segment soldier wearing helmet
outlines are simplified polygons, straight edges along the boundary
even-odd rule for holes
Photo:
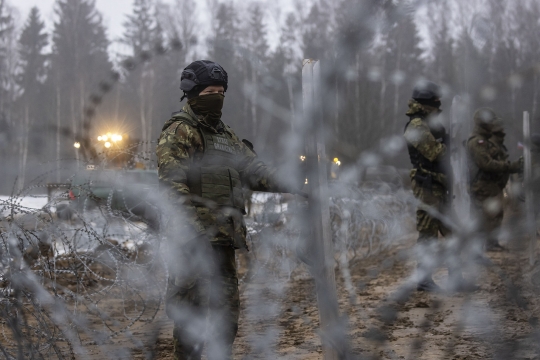
[[[471,209],[476,216],[486,241],[485,245],[487,251],[499,251],[503,249],[497,239],[497,232],[501,225],[503,217],[503,191],[511,173],[519,173],[523,167],[523,158],[513,162],[508,161],[508,151],[504,144],[505,133],[502,119],[490,108],[479,108],[474,115],[474,121],[475,125],[471,136],[466,143],[469,157],[469,190],[471,197]]]
[[[156,148],[160,186],[164,189],[173,208],[172,220],[168,226],[167,237],[170,243],[169,260],[169,278],[166,302],[168,316],[174,321],[175,326],[173,331],[175,359],[201,359],[202,343],[206,342],[208,359],[229,359],[232,355],[232,346],[238,329],[239,307],[238,282],[235,259],[235,249],[246,249],[246,227],[243,217],[245,213],[243,191],[244,187],[257,191],[282,192],[294,192],[300,189],[303,182],[299,179],[288,184],[277,180],[277,170],[267,166],[259,160],[247,141],[241,141],[230,127],[222,121],[222,109],[228,84],[227,73],[220,65],[212,61],[200,60],[192,63],[182,71],[180,88],[188,99],[181,111],[172,114],[172,118],[165,123]]]
[[[413,168],[410,173],[412,187],[414,195],[420,202],[416,214],[417,219],[418,243],[424,245],[438,238],[439,233],[445,237],[449,235],[450,231],[438,217],[432,215],[434,210],[440,214],[446,213],[448,204],[449,170],[448,153],[447,149],[448,143],[446,130],[437,117],[441,112],[441,91],[438,85],[429,81],[423,81],[416,85],[413,90],[412,98],[409,102],[409,110],[405,113],[409,118],[404,135]],[[418,260],[418,271],[420,278],[417,287],[417,291],[436,291],[440,289],[432,279],[433,266],[426,261],[426,256],[421,256]],[[449,274],[452,280],[451,284],[458,286],[462,285],[461,273],[455,265],[449,265]]]

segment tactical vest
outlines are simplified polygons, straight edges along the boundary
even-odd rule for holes
[[[441,173],[445,173],[443,164],[439,161],[435,161],[433,162],[429,160],[424,156],[411,144],[407,141],[407,146],[410,160],[414,168],[419,170],[422,169],[430,172]],[[448,146],[448,139],[446,133],[442,132],[438,132],[431,130],[432,135],[437,139],[441,139],[441,143]],[[406,124],[405,129],[406,129],[410,122],[410,121]]]
[[[200,131],[204,144],[204,152],[202,158],[193,162],[187,174],[187,183],[191,193],[200,197],[204,200],[209,200],[220,206],[233,207],[245,214],[245,206],[240,175],[238,171],[238,163],[240,158],[234,146],[234,142],[231,135],[226,131],[219,133],[215,133],[211,131],[194,119],[187,113],[182,112],[175,115],[175,116],[195,127]]]

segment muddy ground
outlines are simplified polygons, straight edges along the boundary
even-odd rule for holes
[[[480,267],[475,280],[481,289],[469,294],[430,294],[413,291],[409,297],[396,301],[396,295],[409,278],[415,266],[409,250],[414,246],[415,233],[390,248],[365,259],[356,260],[350,267],[352,289],[347,290],[340,269],[336,270],[341,314],[347,316],[350,350],[359,358],[391,359],[535,359],[540,357],[538,328],[539,302],[535,283],[540,279],[539,268],[528,266],[528,252],[511,246],[511,251],[488,254],[494,265]],[[317,333],[319,322],[314,285],[304,264],[297,264],[284,273],[283,268],[276,272],[265,270],[244,277],[241,291],[242,311],[239,331],[234,348],[234,359],[322,359],[321,343]],[[108,349],[108,356],[143,359],[153,356],[157,359],[172,359],[172,325],[161,310],[157,320],[148,324],[137,324],[131,329],[132,339],[117,339],[116,345]],[[444,288],[448,272],[442,268],[435,275],[435,280]],[[145,344],[146,351],[133,350],[133,338]],[[94,347],[89,355],[102,358],[103,352]],[[264,258],[257,260],[264,264]]]

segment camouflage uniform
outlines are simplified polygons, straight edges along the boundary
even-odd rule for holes
[[[425,91],[420,86],[413,91],[413,97],[409,102],[409,109],[406,114],[410,119],[406,126],[404,135],[413,167],[410,173],[412,187],[414,195],[420,202],[416,213],[417,219],[417,228],[419,235],[417,242],[425,245],[437,238],[439,233],[446,237],[450,234],[450,230],[444,225],[440,219],[429,213],[434,211],[444,215],[448,210],[448,180],[447,173],[448,165],[447,146],[448,138],[444,127],[437,121],[436,116],[439,112],[440,102],[436,84],[430,83],[432,88]],[[421,277],[417,287],[418,291],[439,291],[438,287],[432,279],[433,266],[421,256],[418,260],[419,273]],[[451,260],[448,265],[448,271],[452,286],[460,286],[462,282],[461,272],[458,268],[458,264]],[[415,94],[424,95],[418,101],[414,98]]]
[[[485,235],[488,248],[495,247],[500,247],[496,237],[496,231],[500,228],[503,217],[503,190],[509,178],[510,174],[519,172],[523,166],[521,161],[512,162],[508,161],[508,152],[503,143],[504,137],[502,122],[491,109],[484,108],[476,111],[474,116],[475,126],[472,134],[466,143],[469,157],[469,190],[471,197],[471,212],[476,215],[482,231]]]
[[[196,271],[170,270],[169,289],[167,296],[167,312],[174,322],[175,359],[199,359],[203,345],[198,343],[196,330],[188,330],[186,322],[193,321],[174,314],[179,309],[186,309],[191,314],[197,314],[204,318],[209,310],[213,327],[210,335],[212,340],[207,342],[209,358],[230,358],[234,339],[238,328],[239,308],[238,283],[234,249],[246,248],[246,227],[243,219],[244,205],[242,186],[258,191],[288,192],[286,188],[280,187],[276,180],[276,170],[268,167],[256,158],[256,154],[236,136],[232,129],[220,121],[217,126],[211,127],[186,104],[182,110],[165,123],[157,146],[158,170],[161,185],[168,193],[168,199],[186,216],[188,225],[196,236],[179,250],[182,261],[188,262],[200,255],[214,265],[209,271],[206,264],[194,264]],[[213,186],[211,181],[220,182],[223,178],[223,161],[229,164],[224,176],[230,184]],[[226,354],[218,348],[212,355],[214,340],[227,347]],[[211,175],[206,169],[214,169]]]
[[[409,103],[409,109],[406,114],[410,119],[406,126],[404,135],[409,149],[409,153],[414,167],[410,173],[413,192],[416,198],[421,201],[417,213],[417,229],[419,233],[418,242],[424,242],[438,237],[439,232],[445,237],[451,232],[444,226],[440,220],[430,215],[426,210],[430,209],[445,213],[447,206],[447,177],[443,170],[443,164],[446,157],[446,134],[443,125],[436,126],[428,124],[429,120],[430,110],[416,101],[411,99]]]

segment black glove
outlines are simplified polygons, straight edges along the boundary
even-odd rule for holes
[[[525,158],[521,157],[519,159],[515,161],[510,163],[509,170],[510,173],[522,173],[524,170],[524,159]]]

